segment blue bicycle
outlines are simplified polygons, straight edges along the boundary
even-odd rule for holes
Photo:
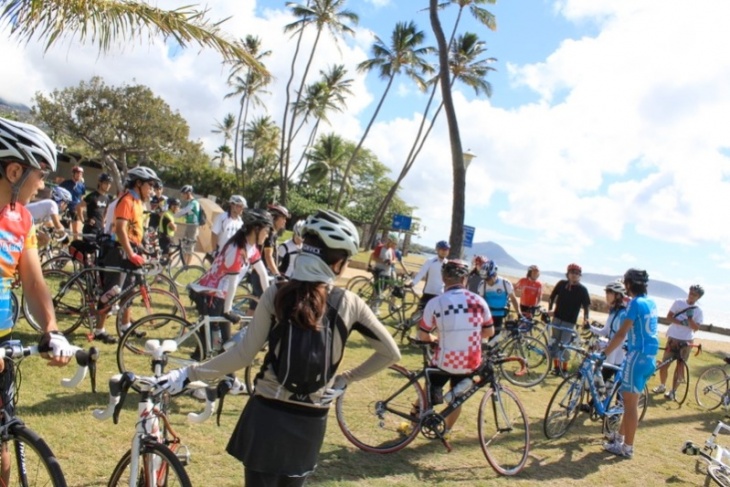
[[[611,364],[603,363],[592,354],[578,347],[570,345],[561,345],[561,347],[575,352],[583,357],[578,371],[565,378],[554,392],[546,410],[543,427],[545,436],[550,439],[558,438],[564,435],[574,423],[579,413],[586,412],[592,420],[602,420],[602,430],[606,436],[618,431],[624,411],[622,398],[619,390],[622,379],[622,368]],[[644,418],[648,404],[648,390],[646,386],[639,400],[639,422]],[[617,370],[611,380],[604,382],[601,371],[603,367]]]

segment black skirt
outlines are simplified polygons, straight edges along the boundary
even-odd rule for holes
[[[227,452],[243,463],[246,468],[256,472],[292,476],[304,476],[314,472],[325,434],[328,409],[316,409],[293,405],[279,401],[267,399],[255,395],[250,398],[245,407],[227,447]]]

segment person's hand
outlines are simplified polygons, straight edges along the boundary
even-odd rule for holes
[[[157,385],[167,391],[173,396],[178,395],[183,392],[190,381],[188,377],[189,373],[189,369],[187,366],[182,368],[173,370],[159,377],[157,381]]]
[[[69,363],[78,348],[70,345],[67,339],[60,331],[55,330],[53,331],[44,333],[41,337],[38,347],[39,351],[45,357],[50,359],[49,366],[64,366]]]
[[[334,401],[339,397],[344,394],[347,386],[347,382],[345,378],[341,375],[337,375],[335,378],[331,387],[326,389],[320,400],[320,405],[328,405]]]
[[[601,351],[599,352],[595,352],[591,354],[590,353],[590,358],[595,361],[600,362],[601,362],[605,361],[606,357],[606,356],[605,352]]]
[[[140,267],[144,265],[145,261],[144,257],[138,254],[134,253],[129,256],[128,261],[132,264],[137,267]]]

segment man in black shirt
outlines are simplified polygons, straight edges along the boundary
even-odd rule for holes
[[[554,373],[558,374],[562,371],[567,371],[567,363],[570,355],[566,350],[561,353],[557,343],[567,343],[571,341],[581,308],[583,309],[583,320],[584,324],[589,322],[589,316],[590,296],[586,287],[580,283],[582,268],[578,265],[573,263],[568,266],[565,280],[558,281],[550,295],[548,310],[552,318],[552,325],[560,329],[553,328],[552,333],[553,340],[550,351],[553,358]],[[555,304],[555,311],[551,310]]]
[[[111,187],[112,178],[107,174],[103,172],[99,177],[97,186],[97,190],[94,191],[85,196],[82,201],[78,204],[75,211],[80,220],[84,222],[83,231],[84,234],[100,234],[103,230],[105,212],[110,201],[110,197],[108,193]]]

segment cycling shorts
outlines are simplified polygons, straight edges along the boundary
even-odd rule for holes
[[[620,389],[623,392],[639,394],[642,392],[649,378],[655,373],[656,367],[656,356],[652,355],[645,355],[639,352],[633,351],[628,353],[624,362],[622,383]]]
[[[664,355],[664,359],[668,358],[669,356],[677,354],[686,362],[688,361],[690,354],[692,341],[679,340],[674,338],[668,337],[666,345]]]

